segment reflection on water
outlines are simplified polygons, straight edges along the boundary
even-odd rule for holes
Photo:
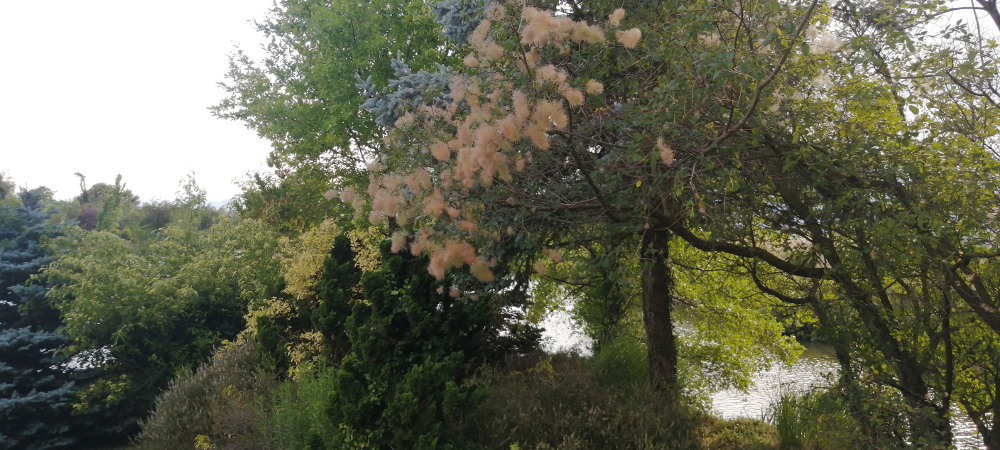
[[[712,395],[713,410],[726,419],[745,417],[760,419],[772,403],[776,402],[782,392],[804,392],[817,388],[829,387],[839,366],[832,355],[832,350],[818,344],[806,344],[806,349],[796,365],[790,367],[783,364],[776,364],[769,369],[754,376],[754,385],[745,393],[737,389],[729,389],[718,392]]]
[[[743,417],[762,419],[771,404],[775,403],[783,392],[805,392],[812,389],[829,387],[834,379],[838,366],[829,346],[811,343],[805,343],[806,349],[796,365],[790,367],[783,364],[777,364],[754,377],[755,384],[745,393],[737,389],[730,389],[717,392],[711,396],[713,411],[722,418],[729,419]],[[953,422],[953,429],[955,436],[955,445],[960,449],[972,449],[985,448],[980,437],[976,433],[974,424],[965,417],[954,417]]]

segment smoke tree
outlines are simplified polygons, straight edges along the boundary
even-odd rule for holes
[[[403,250],[409,233],[414,239],[407,250],[430,255],[430,272],[437,276],[464,265],[481,280],[490,280],[508,242],[556,262],[579,244],[568,231],[600,225],[605,242],[640,241],[636,253],[642,261],[643,309],[653,384],[672,387],[676,380],[676,345],[671,323],[671,235],[698,249],[736,256],[759,291],[788,304],[812,309],[837,351],[844,397],[863,431],[872,439],[946,446],[950,441],[949,412],[958,400],[992,443],[996,402],[993,358],[971,356],[992,354],[998,327],[992,278],[996,236],[989,222],[994,210],[996,161],[988,154],[995,131],[973,111],[990,108],[990,65],[970,59],[927,75],[941,40],[924,40],[926,25],[943,11],[937,1],[894,7],[872,3],[758,2],[634,4],[618,11],[599,2],[566,2],[553,11],[520,4],[490,3],[469,38],[464,64],[439,91],[451,99],[387,112],[379,101],[368,105],[380,117],[396,116],[388,146],[396,150],[373,167],[367,192],[344,189],[339,198],[351,204],[370,196],[372,223],[390,217],[402,227],[394,234],[395,250]],[[975,73],[982,77],[977,88],[959,78]],[[880,426],[871,426],[871,417],[892,417]]]
[[[642,29],[625,27],[625,10],[578,4],[568,15],[536,8],[492,3],[470,37],[464,72],[452,77],[447,89],[452,101],[445,107],[432,103],[405,112],[395,121],[391,145],[410,151],[404,161],[389,159],[382,175],[373,175],[367,194],[372,197],[371,221],[378,222],[386,215],[416,230],[411,252],[431,255],[430,273],[441,277],[446,270],[465,265],[481,280],[492,279],[490,244],[505,239],[530,240],[552,227],[580,228],[597,223],[607,223],[605,239],[636,236],[642,265],[643,308],[652,382],[668,388],[676,382],[676,346],[671,317],[671,278],[668,268],[671,217],[703,209],[702,193],[686,187],[675,160],[688,150],[695,165],[714,165],[730,156],[714,149],[744,124],[734,122],[718,128],[701,116],[728,104],[731,111],[749,116],[759,99],[762,79],[773,78],[797,43],[813,9],[784,16],[777,4],[754,19],[766,25],[741,38],[756,46],[741,63],[758,74],[723,71],[728,63],[722,54],[711,60],[712,21],[696,21],[694,14],[712,12],[707,6],[671,7],[656,4],[633,12],[647,23],[664,23],[659,35],[643,37]],[[543,242],[547,259],[559,260],[558,241]],[[359,193],[346,188],[340,198],[352,203]],[[720,83],[734,91],[720,93],[711,89]],[[393,236],[398,245],[406,237],[403,229]],[[686,46],[656,45],[675,41],[689,42]],[[671,97],[684,92],[683,102]],[[700,50],[698,62],[690,53]],[[717,79],[711,87],[704,80]],[[758,51],[772,45],[776,50]]]

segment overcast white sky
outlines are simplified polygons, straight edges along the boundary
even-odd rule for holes
[[[120,172],[126,185],[144,201],[154,198],[173,199],[180,179],[192,169],[200,186],[207,189],[210,202],[227,199],[238,191],[232,181],[250,170],[262,169],[270,145],[240,123],[215,119],[206,109],[224,96],[217,84],[227,71],[227,55],[238,45],[256,56],[263,40],[248,20],[264,18],[272,0],[177,0],[166,2],[131,0],[52,0],[48,2],[0,0],[0,151],[0,171],[7,171],[20,186],[45,185],[56,191],[56,198],[70,198],[79,192],[75,171],[86,175],[88,184],[113,181]]]

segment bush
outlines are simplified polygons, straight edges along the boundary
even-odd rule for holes
[[[271,389],[273,382],[257,370],[258,363],[253,343],[245,342],[219,349],[210,361],[195,371],[186,369],[172,380],[166,390],[158,396],[152,415],[140,424],[143,431],[138,435],[136,449],[141,450],[168,450],[195,449],[209,447],[219,450],[236,449],[246,450],[263,449],[262,428],[263,421],[259,411],[257,394]]]
[[[480,445],[487,449],[508,450],[512,448],[529,449],[694,449],[699,447],[697,432],[700,414],[684,405],[680,399],[667,397],[651,390],[647,384],[633,384],[629,390],[622,391],[607,383],[610,367],[607,363],[618,358],[628,358],[631,353],[616,354],[608,347],[604,357],[593,360],[576,356],[558,355],[542,358],[535,368],[520,372],[480,376],[476,381],[485,386],[485,400],[470,419],[468,434],[477,437]]]
[[[469,448],[458,430],[467,413],[479,402],[478,390],[463,383],[484,360],[488,345],[486,329],[490,319],[489,299],[460,293],[450,295],[451,279],[438,280],[428,273],[428,259],[405,253],[391,254],[389,240],[382,244],[382,267],[364,276],[361,284],[366,302],[355,302],[344,326],[351,341],[351,351],[339,364],[336,385],[328,412],[329,420],[340,427],[342,435],[335,440],[322,440],[328,448],[403,448],[417,450],[440,450]]]
[[[350,270],[329,270],[355,267],[348,257],[328,265],[321,286],[329,291],[311,317],[313,325],[334,349],[327,354],[334,357],[349,349],[334,369],[321,360],[295,369],[301,376],[282,384],[270,406],[270,430],[274,444],[282,450],[341,448],[395,448],[439,450],[469,448],[460,430],[466,415],[479,401],[479,389],[462,383],[485,359],[488,346],[486,328],[491,317],[488,298],[477,299],[469,295],[451,295],[451,279],[438,280],[427,272],[428,260],[407,254],[392,254],[387,240],[382,247],[382,266],[362,278],[363,301],[352,299],[349,293],[357,277]],[[343,248],[342,256],[349,256],[345,240]]]
[[[711,418],[707,418],[702,429],[702,448],[709,450],[777,450],[778,446],[778,439],[775,427],[763,421],[745,418],[741,418],[729,421]]]
[[[648,373],[647,350],[646,346],[631,336],[622,336],[606,344],[588,361],[597,380],[601,385],[621,391],[630,391],[635,388],[645,386],[648,382]]]

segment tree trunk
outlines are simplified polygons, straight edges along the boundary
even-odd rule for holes
[[[987,431],[985,427],[979,428],[983,436],[985,447],[989,450],[1000,450],[1000,413],[997,411],[1000,410],[1000,396],[995,394],[1000,391],[1000,375],[996,375],[994,382],[994,398],[992,406],[992,415],[991,420],[992,424]]]
[[[672,324],[672,296],[673,280],[667,262],[669,255],[669,243],[670,233],[667,229],[650,227],[644,231],[642,238],[642,298],[643,318],[647,340],[649,371],[651,385],[657,390],[670,391],[676,389],[677,375],[677,352],[674,332]]]
[[[880,430],[872,424],[872,411],[867,407],[872,400],[869,395],[865,394],[858,381],[859,376],[853,365],[849,350],[851,339],[849,331],[840,329],[830,317],[824,304],[815,299],[810,305],[811,309],[819,320],[820,329],[829,344],[833,347],[840,369],[840,373],[838,381],[839,393],[860,430],[870,443],[878,443],[883,439]],[[901,445],[905,444],[900,440]]]

